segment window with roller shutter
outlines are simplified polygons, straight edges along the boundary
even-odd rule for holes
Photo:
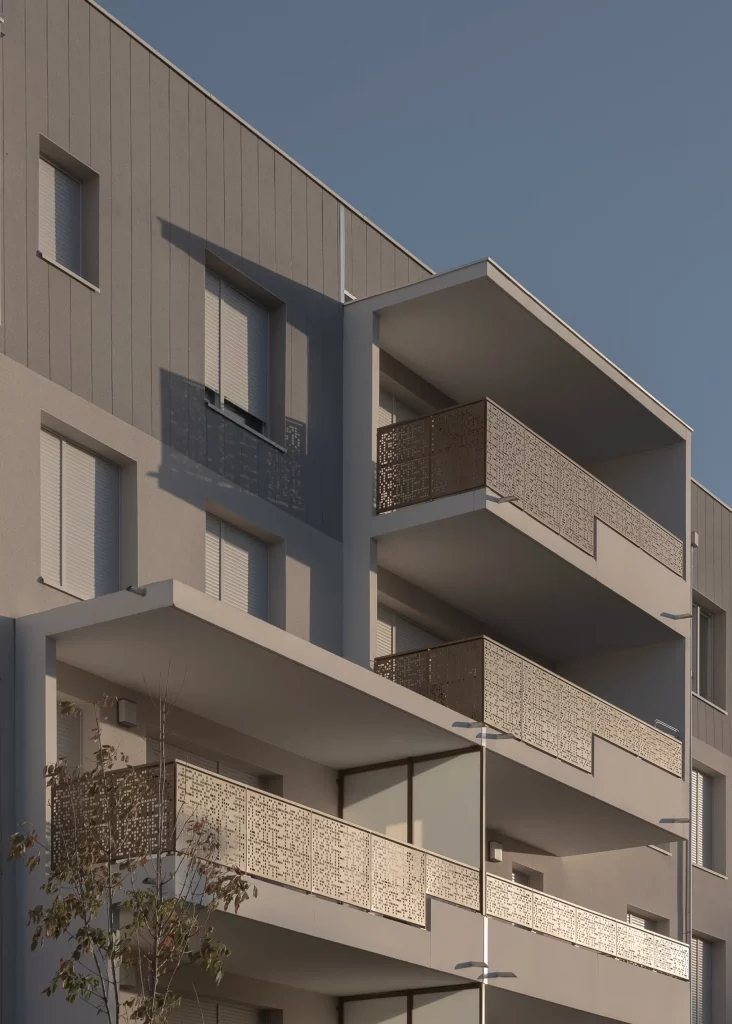
[[[201,755],[179,746],[165,742],[165,760],[177,759],[212,772],[234,781],[258,788],[265,789],[267,785],[266,778],[256,773],[244,771],[226,761]],[[160,740],[148,737],[146,757],[148,763],[158,762],[160,757]]]
[[[691,974],[692,1008],[691,1020],[692,1024],[712,1024],[712,995],[713,943],[693,935],[691,946]]]
[[[377,614],[376,657],[382,657],[422,649],[442,644],[444,640],[386,606],[379,604],[377,608]]]
[[[261,1010],[255,1008],[226,1003],[219,1003],[209,999],[184,997],[179,1007],[173,1010],[170,1016],[170,1024],[262,1024],[264,1016]]]
[[[39,249],[43,255],[78,275],[82,275],[82,183],[49,161],[41,157],[39,161]]]
[[[110,462],[43,429],[41,433],[40,469],[41,473],[41,574],[43,582],[85,599],[117,591],[119,583],[119,469]]]
[[[80,767],[82,758],[82,716],[61,714],[60,702],[57,706],[57,760],[64,760],[68,768]]]
[[[692,863],[702,867],[713,868],[713,809],[712,805],[713,793],[713,778],[697,769],[693,769],[692,774],[691,842]]]
[[[229,524],[211,514],[206,515],[205,574],[205,590],[207,594],[263,619],[268,619],[269,547],[264,541]]]
[[[221,277],[206,269],[205,285],[205,386],[209,400],[215,405],[239,416],[246,425],[262,433],[266,432],[269,416],[270,319],[268,310],[252,300]]]

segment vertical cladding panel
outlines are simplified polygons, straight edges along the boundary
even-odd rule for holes
[[[306,205],[308,249],[308,287],[322,294],[323,288],[323,215],[322,188],[309,178],[306,183]]]
[[[170,372],[168,379],[168,400],[170,412],[170,444],[186,455],[189,450],[188,388],[189,374],[189,284],[190,242],[189,219],[190,215],[189,148],[189,86],[179,75],[172,74],[170,80],[170,209],[171,232],[170,263]]]
[[[541,749],[555,756],[559,756],[560,750],[559,740],[560,698],[555,676],[531,662],[525,661],[523,669],[523,688],[521,737],[524,741]]]
[[[207,98],[205,105],[206,125],[206,198],[207,204],[206,227],[206,238],[211,245],[224,247],[225,243],[224,216],[224,115],[220,107]]]
[[[229,253],[237,255],[241,252],[242,230],[242,172],[241,129],[239,124],[231,115],[225,114],[223,128],[224,176],[224,244]]]
[[[151,364],[151,258],[152,228],[150,216],[151,188],[150,90],[150,56],[146,49],[133,39],[130,52],[131,86],[131,240],[133,258],[131,267],[132,397],[132,424],[150,434],[152,419]]]
[[[408,258],[404,252],[395,248],[394,255],[394,287],[397,288],[403,287],[409,283],[408,276]]]
[[[275,265],[278,274],[288,278],[292,277],[292,186],[291,163],[278,153],[274,154],[275,200]]]
[[[355,214],[351,214],[351,243],[353,264],[352,269],[352,287],[348,289],[357,298],[364,298],[367,294],[367,250],[366,225],[364,221]]]
[[[423,280],[427,275],[423,268],[415,261],[408,257],[408,269],[409,283],[414,283]]]
[[[341,301],[340,288],[339,239],[338,214],[338,204],[333,196],[323,191],[322,195],[323,211],[323,290],[325,295],[337,301]]]
[[[312,889],[314,893],[367,909],[370,909],[371,895],[370,833],[327,816],[312,813],[312,847],[313,851],[312,872]]]
[[[0,263],[3,292],[2,315],[3,321],[4,351],[11,358],[27,366],[28,358],[27,288],[27,261],[17,256],[25,251],[27,240],[26,222],[29,198],[26,176],[27,151],[26,147],[25,8],[19,4],[6,11],[6,32],[13,32],[13,46],[2,45],[2,94],[3,144],[2,185],[5,195],[13,195],[17,199],[12,203],[4,203],[2,213],[3,221],[1,238],[4,249]],[[37,156],[32,163],[37,173]]]
[[[395,270],[395,246],[385,238],[381,237],[381,275],[380,290],[385,291],[393,289],[396,285]]]
[[[206,409],[204,401],[204,350],[205,328],[204,324],[206,204],[205,100],[197,90],[190,88],[188,100],[189,160],[189,233],[190,256],[188,264],[188,324],[189,328],[188,437],[190,457],[200,462],[206,462]]]
[[[352,294],[356,294],[354,290],[353,275],[353,217],[352,212],[348,209],[342,208],[345,249],[344,269],[345,271],[345,290]]]
[[[99,294],[93,295],[91,325],[92,401],[111,413],[112,409],[111,293],[112,289],[111,256],[111,186],[110,63],[110,21],[101,13],[89,8],[90,26],[91,139],[90,154],[91,165],[99,176]]]
[[[150,57],[151,205],[152,233],[151,264],[151,331],[152,365],[151,391],[152,405],[152,435],[166,443],[169,439],[168,377],[170,369],[170,229],[163,231],[164,224],[170,226],[170,143],[169,139],[170,111],[170,70],[155,57]]]
[[[374,912],[422,926],[426,924],[425,875],[425,854],[421,851],[374,834],[371,838],[372,888],[371,907]]]
[[[241,127],[242,196],[242,222],[241,253],[246,259],[256,262],[259,258],[259,154],[257,137],[247,128]]]
[[[49,2],[48,7],[48,18],[47,31],[51,44],[48,49],[48,137],[65,150],[69,150],[69,79],[70,73],[69,48],[69,2]]]
[[[311,812],[305,809],[254,790],[249,790],[247,804],[247,857],[248,871],[255,875],[308,891],[311,887]]]
[[[274,151],[265,143],[258,139],[258,188],[259,262],[265,267],[271,270],[275,270],[275,194],[274,171]]]
[[[515,736],[521,739],[521,726],[524,659],[503,647],[484,639],[484,721],[491,725]]]
[[[90,164],[90,72],[89,7],[85,0],[69,0],[69,148],[71,153],[86,164]],[[88,400],[92,400],[92,372],[91,324],[93,293],[84,287],[70,288],[69,328],[70,332],[70,387],[74,393]]]
[[[28,367],[46,377],[50,377],[49,320],[49,266],[35,255],[39,247],[38,217],[39,135],[48,133],[47,104],[47,0],[27,0],[25,7],[26,79],[25,83],[27,123],[26,136],[26,194],[28,199],[26,244],[13,256],[18,259],[18,253],[25,252],[27,261],[27,283]],[[52,273],[61,273],[53,268]]]
[[[298,168],[292,166],[291,177],[292,197],[291,201],[292,211],[292,275],[295,282],[303,285],[307,285],[308,250],[307,229],[306,178],[303,172]]]
[[[50,380],[70,390],[71,383],[71,291],[88,291],[84,286],[72,281],[66,274],[49,271],[49,334]]]
[[[111,182],[112,308],[112,384],[113,414],[128,422],[132,422],[131,284],[132,262],[131,233],[131,127],[130,36],[113,24],[110,39],[111,62],[110,96],[111,110]]]
[[[378,294],[381,289],[381,235],[372,227],[366,224],[366,295]]]

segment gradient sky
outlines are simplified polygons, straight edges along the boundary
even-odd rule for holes
[[[489,255],[694,428],[693,476],[732,505],[732,344],[727,302],[732,274],[732,6],[730,0],[373,0],[357,4],[342,0],[106,0],[109,11],[437,271]]]

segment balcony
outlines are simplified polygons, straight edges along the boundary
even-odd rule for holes
[[[218,831],[220,862],[247,875],[426,929],[428,897],[480,913],[481,902],[479,870],[417,848],[271,794],[178,761],[167,762],[162,834],[162,852],[172,855],[185,852],[186,823],[202,820]],[[51,805],[52,858],[57,859],[63,849],[95,816],[94,796],[72,784],[53,787]],[[113,822],[115,860],[156,853],[158,818],[153,808],[142,806],[138,815]],[[121,788],[133,773],[158,773],[159,765],[145,765],[116,772]]]
[[[600,521],[681,578],[684,572],[684,547],[683,542],[491,400],[484,399],[416,419],[380,428],[377,433],[377,512],[381,513],[481,488],[488,488],[501,498],[508,499],[554,533],[591,556],[596,557],[595,520]]]
[[[663,935],[606,916],[489,873],[486,877],[486,914],[533,931],[593,950],[601,954],[683,980],[689,980],[689,949],[688,945]]]
[[[680,741],[524,657],[484,636],[431,648],[378,658],[374,662],[375,672],[472,720],[484,722],[587,773],[593,773],[593,737],[599,737],[680,779],[683,775],[683,747]]]

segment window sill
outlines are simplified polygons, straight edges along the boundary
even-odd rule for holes
[[[39,576],[36,581],[49,588],[74,598],[81,601],[86,599],[78,594],[62,586],[50,583],[43,578],[43,576]]]
[[[41,259],[48,264],[58,269],[86,287],[99,295],[101,289],[85,278],[77,274],[70,269],[59,263],[55,260],[43,254],[42,250],[37,250],[36,254]]]
[[[703,872],[711,875],[723,880],[727,881],[728,877],[727,875],[709,868],[702,865],[696,864],[691,865],[697,869]]]
[[[244,420],[233,412],[220,406],[206,398],[205,403],[207,407],[218,414],[246,431],[256,438],[274,448],[278,451],[284,454],[288,454],[285,448],[270,438],[249,426]]]
[[[729,715],[728,711],[706,698],[702,696],[694,691],[692,691],[693,697],[709,706],[715,710],[725,715]]]

